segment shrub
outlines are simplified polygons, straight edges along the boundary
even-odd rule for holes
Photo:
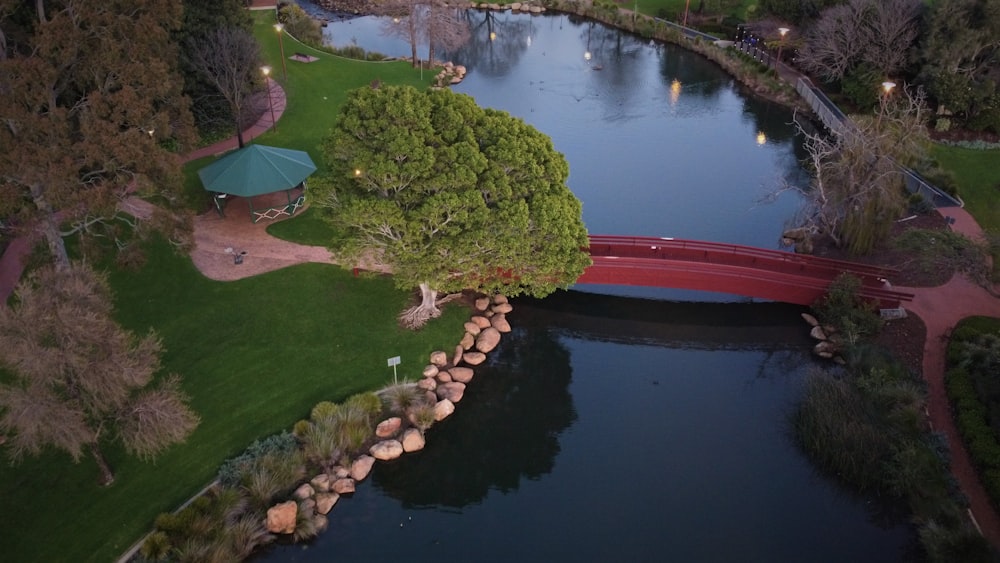
[[[319,421],[326,418],[332,417],[336,412],[339,407],[337,404],[330,401],[323,401],[316,404],[312,410],[310,415],[310,419],[315,422]]]
[[[219,468],[218,477],[223,486],[230,487],[235,487],[240,485],[244,474],[252,468],[258,460],[268,455],[274,454],[278,455],[294,453],[299,447],[295,436],[288,432],[284,432],[254,442],[240,455],[225,461]]]
[[[932,520],[920,528],[919,533],[920,542],[926,553],[929,561],[937,563],[949,563],[957,561],[968,563],[988,563],[994,561],[989,545],[981,534],[967,525],[948,525]]]
[[[355,394],[347,399],[344,404],[345,407],[357,407],[369,417],[371,421],[381,416],[383,407],[381,399],[378,395],[372,392]]]
[[[146,538],[140,549],[141,555],[148,560],[153,561],[164,561],[168,556],[172,547],[169,539],[166,533],[161,531],[155,531]]]
[[[434,405],[427,403],[422,403],[410,410],[410,422],[417,428],[422,431],[425,431],[429,428],[436,422],[435,415]]]
[[[875,313],[873,304],[863,301],[859,295],[862,280],[850,274],[842,273],[832,283],[824,296],[812,307],[824,323],[833,325],[847,339],[847,343],[853,346],[863,339],[874,337],[882,327],[882,321]]]
[[[312,425],[312,423],[308,420],[303,419],[298,421],[297,421],[293,427],[292,433],[297,439],[302,439],[306,432],[308,432]]]
[[[390,412],[401,416],[405,416],[411,408],[415,407],[423,402],[423,392],[414,384],[404,380],[402,383],[391,385],[383,388],[380,393],[382,400],[386,407]]]
[[[281,496],[292,490],[305,477],[305,468],[302,454],[297,449],[289,453],[270,453],[257,459],[244,475],[243,480],[243,488],[252,506],[261,512],[265,511]]]

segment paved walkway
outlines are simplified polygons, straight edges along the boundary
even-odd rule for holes
[[[1000,547],[1000,516],[990,500],[955,424],[945,387],[946,348],[951,331],[962,318],[981,315],[1000,318],[1000,301],[983,288],[961,275],[955,275],[949,282],[941,286],[928,288],[897,288],[914,293],[914,299],[906,308],[924,321],[926,328],[923,358],[923,375],[928,385],[928,413],[932,427],[946,436],[950,447],[951,469],[970,505],[970,512],[983,534],[992,545]],[[983,231],[968,212],[960,208],[940,208],[940,214],[956,219],[950,228],[974,240],[983,240]]]

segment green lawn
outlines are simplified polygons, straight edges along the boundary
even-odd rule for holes
[[[932,154],[942,167],[953,172],[959,187],[959,194],[964,201],[967,209],[985,231],[1000,234],[1000,150],[975,150],[952,146],[933,145]]]
[[[698,0],[620,0],[619,5],[624,8],[631,9],[637,4],[639,13],[652,16],[664,17],[666,19],[679,22],[683,19],[683,16],[686,6],[689,12],[689,19],[697,11],[700,5],[704,4],[704,13],[709,14],[719,14],[737,17],[743,20],[747,19],[747,13],[756,10],[757,0]]]
[[[387,278],[353,278],[350,272],[328,265],[306,264],[236,282],[213,282],[201,276],[187,257],[176,256],[164,242],[152,245],[147,265],[139,272],[112,272],[118,319],[135,332],[155,328],[165,343],[164,373],[179,373],[203,422],[185,444],[171,449],[153,463],[141,462],[110,446],[107,453],[118,479],[108,490],[97,486],[97,469],[89,457],[74,465],[68,455],[52,452],[16,466],[0,465],[0,489],[5,509],[0,517],[2,560],[15,562],[91,561],[104,563],[113,560],[151,528],[154,516],[172,510],[212,480],[221,461],[242,451],[253,440],[289,428],[320,400],[339,400],[356,392],[380,387],[393,378],[385,359],[402,356],[400,376],[418,377],[432,349],[451,349],[461,336],[466,313],[454,306],[418,334],[397,328],[396,317],[410,297]],[[289,110],[278,124],[279,132],[265,135],[260,142],[305,150],[320,164],[316,144],[329,128],[347,89],[379,81],[419,84],[419,74],[404,63],[359,63],[321,55],[321,60],[309,65],[288,61]],[[277,37],[270,25],[273,13],[257,13],[257,31],[272,67],[279,69]],[[185,173],[192,201],[205,195],[192,189],[197,169],[212,159],[190,165]],[[305,49],[286,39],[286,54]]]

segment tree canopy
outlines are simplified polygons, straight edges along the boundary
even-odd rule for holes
[[[0,211],[16,215],[21,224],[39,223],[54,260],[62,266],[69,265],[62,236],[112,225],[107,219],[116,216],[118,202],[131,190],[170,194],[180,188],[179,159],[165,147],[190,142],[192,130],[187,100],[181,94],[182,81],[177,71],[177,51],[168,33],[181,22],[181,4],[170,0],[40,0],[30,3],[1,0],[0,26],[6,39],[0,63]]]
[[[0,308],[0,364],[13,376],[0,385],[0,430],[9,435],[8,454],[16,461],[26,454],[36,455],[49,446],[68,452],[76,462],[86,450],[93,456],[102,472],[102,483],[113,482],[113,474],[99,446],[108,434],[116,437],[130,453],[149,459],[170,445],[184,440],[199,422],[197,415],[188,408],[177,377],[169,376],[156,387],[149,385],[160,368],[161,343],[153,332],[139,338],[118,326],[112,318],[111,292],[104,278],[83,265],[73,264],[62,269],[44,268],[19,285],[14,305]]]
[[[331,173],[312,188],[332,223],[344,232],[346,241],[340,251],[356,259],[364,256],[380,260],[392,268],[398,286],[452,292],[465,289],[542,296],[574,283],[591,260],[584,249],[588,244],[580,203],[566,185],[569,164],[554,148],[550,138],[508,113],[478,107],[472,98],[446,90],[422,92],[410,87],[384,87],[358,89],[350,94],[323,148]],[[434,315],[433,293],[424,292],[423,312]]]

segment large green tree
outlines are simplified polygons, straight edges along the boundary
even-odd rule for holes
[[[78,262],[60,270],[46,266],[20,285],[13,306],[0,308],[0,363],[11,376],[0,385],[0,430],[8,436],[7,453],[16,461],[26,454],[37,454],[50,446],[67,452],[78,461],[85,451],[91,454],[100,469],[102,484],[110,484],[115,477],[100,448],[110,435],[116,437],[130,453],[150,459],[170,445],[184,440],[198,423],[198,416],[186,405],[187,397],[179,390],[179,378],[167,377],[157,386],[149,385],[160,368],[161,344],[153,332],[139,338],[120,327],[113,319],[111,293],[104,278]]]
[[[184,144],[190,140],[191,122],[187,101],[181,94],[182,80],[176,70],[177,52],[168,32],[180,24],[181,5],[173,0],[37,0],[33,3],[0,0],[0,25],[5,40],[0,65],[0,199],[0,211],[17,215],[19,224],[37,224],[57,265],[65,268],[69,263],[62,237],[70,234],[120,228],[118,204],[131,191],[165,194],[164,205],[181,186],[179,159],[166,148],[167,142]]]
[[[576,281],[590,261],[585,249],[588,243],[579,202],[566,186],[568,163],[554,148],[549,137],[507,113],[478,107],[472,98],[445,90],[422,92],[410,87],[362,88],[351,93],[323,150],[332,172],[314,188],[317,202],[347,238],[342,250],[348,257],[376,259],[391,267],[400,288],[421,287],[422,304],[404,314],[403,320],[414,326],[439,313],[435,305],[437,293],[466,289],[542,296]]]
[[[968,120],[971,127],[978,129],[990,128],[1000,134],[1000,92],[997,87],[1000,82],[1000,0],[949,0],[934,2],[928,16],[921,54],[921,78],[931,96],[946,109]]]

